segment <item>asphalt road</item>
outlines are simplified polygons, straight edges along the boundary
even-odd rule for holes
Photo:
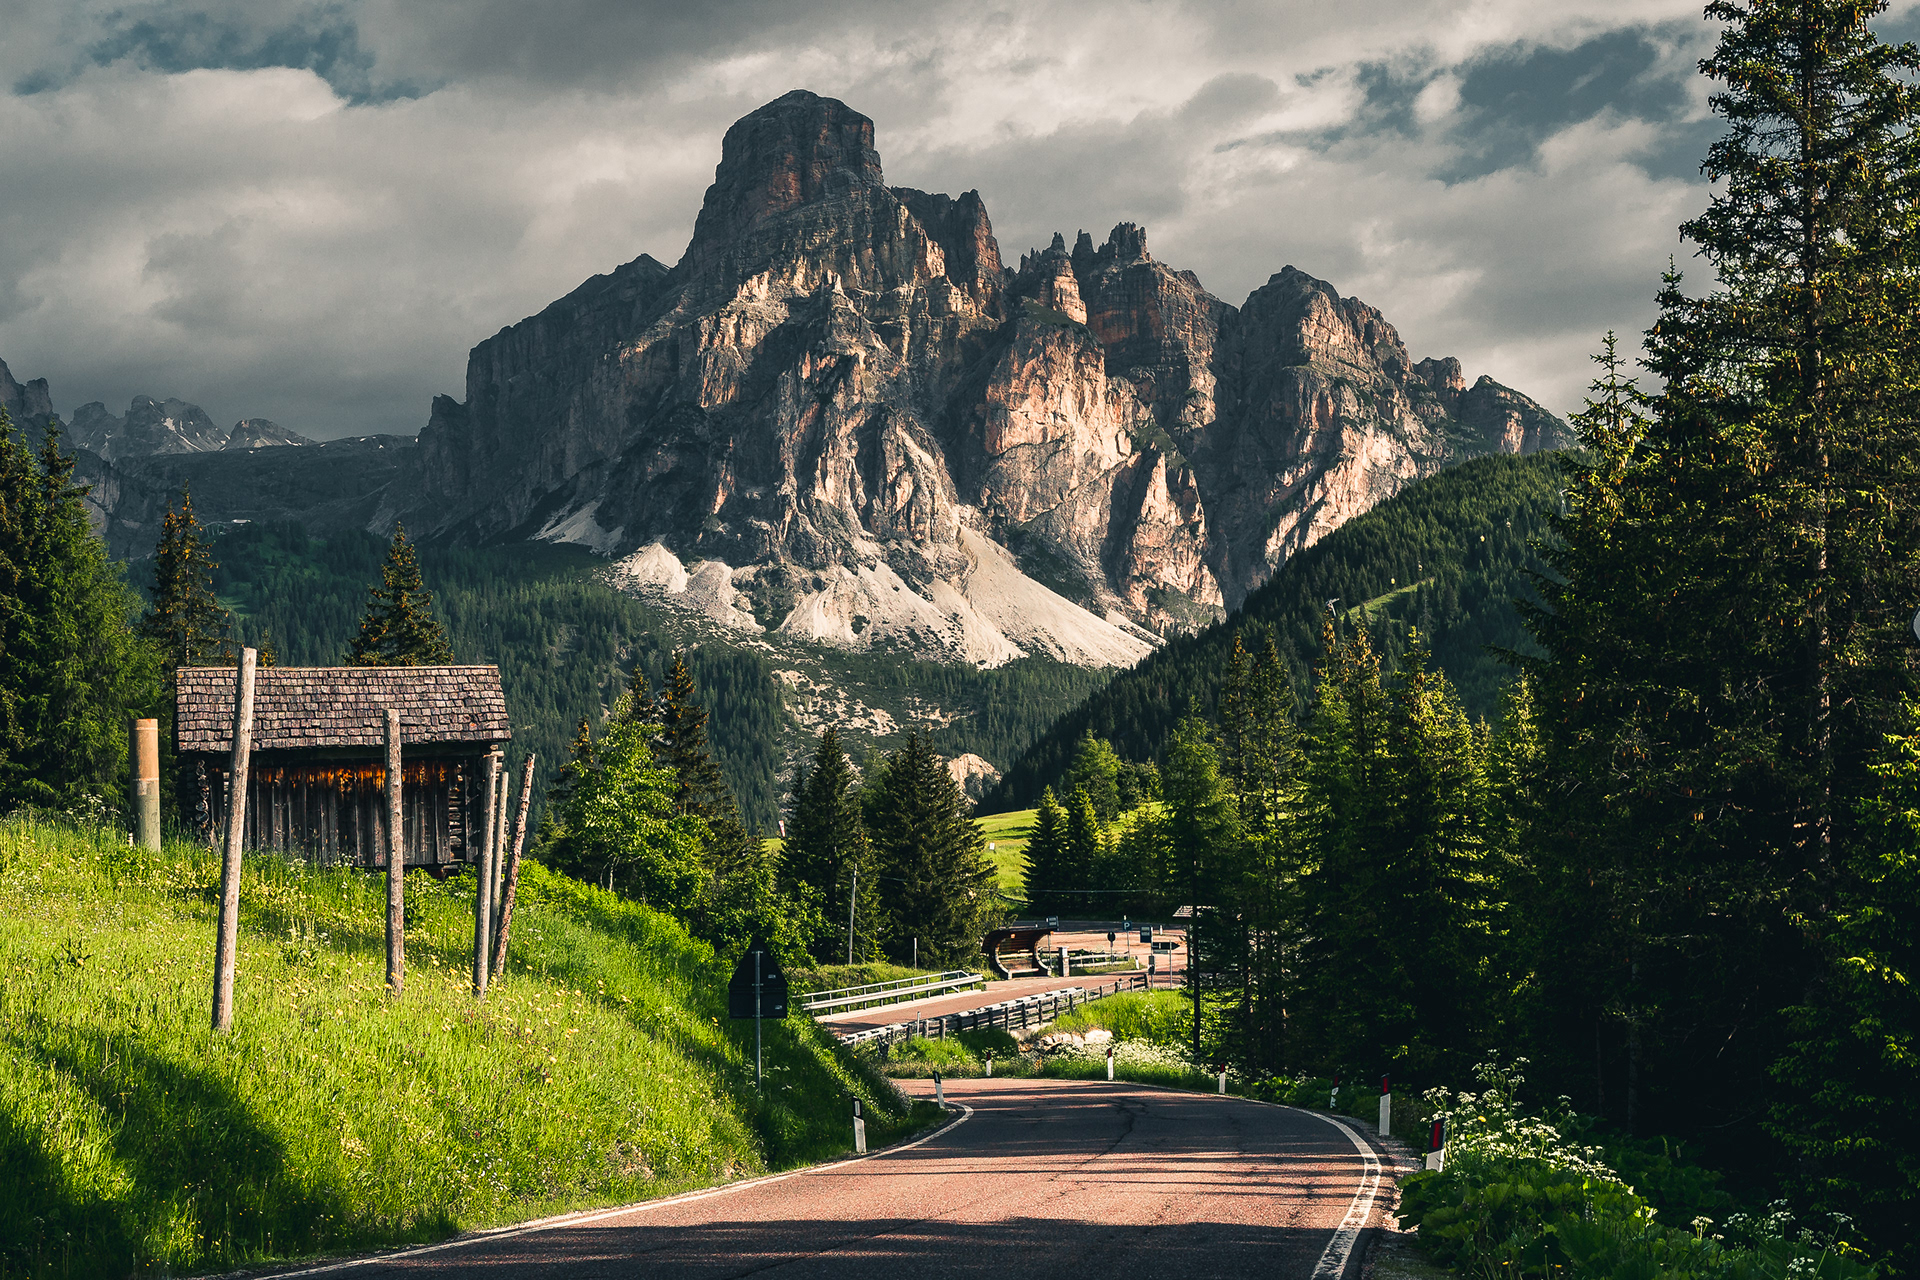
[[[1289,1277],[1351,1280],[1358,1275],[1358,1229],[1378,1223],[1383,1204],[1372,1196],[1379,1166],[1341,1129],[1318,1115],[1227,1098],[1152,1090],[1130,1085],[1039,1080],[951,1081],[947,1100],[972,1110],[957,1123],[908,1148],[709,1192],[566,1219],[351,1263],[354,1277],[487,1277],[491,1280],[669,1277],[707,1280],[765,1274],[784,1280],[909,1280],[920,1277],[1072,1278],[1179,1277]],[[342,1269],[337,1265],[284,1274],[309,1275]]]

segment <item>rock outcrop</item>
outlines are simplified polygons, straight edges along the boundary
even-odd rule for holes
[[[421,438],[419,492],[408,521],[428,534],[469,539],[535,537],[584,543],[619,559],[614,579],[734,629],[991,663],[1034,652],[1078,662],[1132,662],[1164,633],[1201,626],[1238,602],[1291,553],[1447,462],[1489,451],[1527,452],[1563,442],[1565,425],[1527,398],[1485,378],[1468,388],[1456,360],[1413,361],[1391,324],[1376,310],[1289,266],[1236,309],[1149,254],[1145,230],[1123,222],[1098,248],[1084,231],[1004,266],[983,201],[886,186],[870,120],[837,101],[795,90],[732,126],[685,252],[672,268],[643,255],[474,348],[463,402],[440,396]]]
[[[38,441],[40,430],[55,416],[46,379],[33,379],[23,384],[17,381],[4,361],[0,359],[0,409],[4,409],[16,428],[26,433],[29,441]]]

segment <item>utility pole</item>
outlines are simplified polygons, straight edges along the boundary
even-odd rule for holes
[[[847,966],[853,965],[855,914],[857,901],[858,881],[858,871],[857,866],[853,869],[852,884],[849,905],[848,953]]]

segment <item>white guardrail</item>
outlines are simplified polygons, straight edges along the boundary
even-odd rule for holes
[[[1111,982],[1088,987],[1067,988],[1020,997],[976,1009],[848,1032],[834,1032],[847,1045],[875,1042],[888,1045],[916,1037],[945,1039],[949,1034],[995,1026],[1010,1031],[1047,1024],[1063,1012],[1068,1012],[1087,1002],[1126,991],[1151,989],[1149,973],[1118,976]]]
[[[985,976],[977,972],[949,971],[934,975],[920,975],[910,978],[810,993],[799,999],[800,1010],[813,1013],[846,1011],[886,1005],[985,984]]]

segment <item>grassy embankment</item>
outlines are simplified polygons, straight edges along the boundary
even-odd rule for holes
[[[483,1005],[470,995],[471,881],[408,877],[407,992],[397,1000],[384,992],[383,877],[307,869],[268,857],[247,863],[234,1031],[215,1037],[207,1028],[218,862],[206,849],[176,844],[155,855],[127,848],[123,834],[0,820],[0,1275],[108,1276],[207,1271],[435,1237],[568,1209],[636,1200],[835,1156],[849,1146],[848,1095],[866,1102],[870,1141],[880,1146],[933,1119],[804,1019],[766,1026],[767,1093],[753,1090],[751,1025],[725,1018],[726,962],[664,915],[530,865],[522,882],[509,969]]]

